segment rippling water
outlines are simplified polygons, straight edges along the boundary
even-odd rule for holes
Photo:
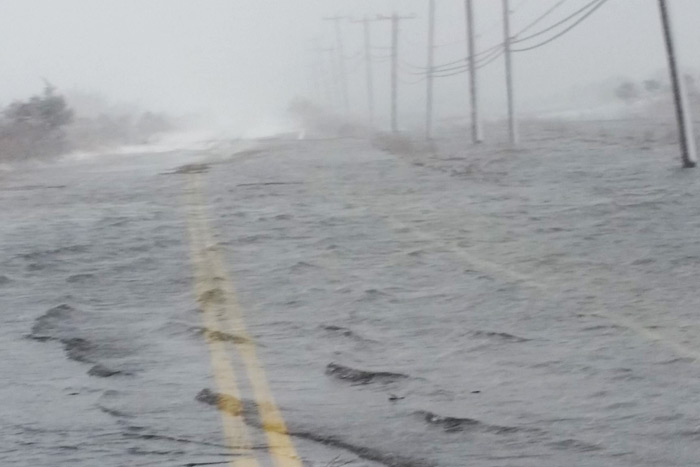
[[[695,271],[700,258],[698,184],[696,172],[679,170],[666,134],[630,129],[626,134],[539,124],[535,140],[516,153],[491,145],[466,153],[458,137],[450,135],[439,143],[436,154],[388,155],[361,141],[266,142],[256,151],[202,166],[213,224],[276,397],[302,456],[312,466],[348,460],[355,465],[438,466],[687,466],[696,463],[700,397],[695,389],[700,352]],[[2,395],[0,460],[21,465],[177,465],[227,461],[216,410],[205,403],[214,389],[192,286],[182,206],[186,173],[175,173],[178,166],[207,162],[207,153],[179,152],[157,156],[123,156],[5,172],[0,180],[2,254],[3,330]]]

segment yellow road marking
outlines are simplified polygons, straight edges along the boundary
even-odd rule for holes
[[[221,314],[220,306],[209,294],[216,282],[216,278],[211,267],[202,253],[205,249],[204,238],[201,231],[201,219],[197,207],[196,187],[189,178],[187,187],[188,231],[190,240],[191,258],[195,273],[195,292],[202,311],[204,327],[207,331],[206,336],[210,351],[212,369],[219,394],[231,396],[236,400],[240,400],[240,394],[231,362],[228,357],[225,343],[213,336],[213,332],[220,332],[220,325],[219,318]],[[223,397],[219,401],[219,405],[223,428],[225,437],[234,457],[230,463],[231,467],[260,467],[253,455],[251,441],[240,410],[233,410],[225,405],[227,399]]]
[[[213,316],[216,322],[212,321],[211,325],[220,325],[213,329],[234,335],[233,344],[244,364],[263,427],[267,437],[270,453],[274,462],[277,467],[303,467],[288,432],[285,422],[271,392],[263,366],[259,360],[252,336],[248,333],[241,308],[238,303],[235,290],[223,262],[219,246],[214,239],[208,219],[206,203],[201,185],[202,174],[192,173],[188,175],[188,201],[190,208],[190,230],[195,231],[196,243],[192,242],[195,249],[195,273],[204,279],[198,291],[198,296],[211,312],[206,314]],[[233,375],[233,370],[230,360],[217,357],[217,364],[213,366],[214,372]],[[232,390],[225,392],[232,395],[235,400],[241,401],[237,389]],[[203,263],[206,272],[202,274],[203,269],[197,267],[197,263]],[[212,359],[218,351],[217,347],[212,347]],[[242,420],[242,413],[232,418]]]

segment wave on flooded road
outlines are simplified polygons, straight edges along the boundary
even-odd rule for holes
[[[68,358],[77,362],[94,365],[87,371],[90,376],[107,377],[130,374],[127,370],[113,369],[104,364],[100,363],[100,358],[113,358],[123,356],[133,351],[128,345],[128,343],[121,340],[109,342],[88,340],[93,332],[80,330],[80,323],[87,321],[86,316],[66,303],[49,309],[45,314],[37,318],[28,337],[38,341],[56,341],[61,343]]]

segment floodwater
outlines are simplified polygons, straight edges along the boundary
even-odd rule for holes
[[[195,287],[188,224],[188,185],[198,177],[213,238],[294,447],[306,466],[565,466],[689,466],[700,458],[700,342],[696,270],[700,260],[700,184],[696,171],[681,171],[666,130],[570,126],[558,122],[525,128],[534,136],[516,152],[495,143],[467,151],[459,134],[444,133],[433,151],[385,152],[362,140],[259,141],[253,150],[187,150],[158,154],[115,155],[12,170],[0,175],[2,327],[0,461],[3,465],[66,466],[224,465],[233,460],[216,406],[217,387]],[[261,465],[272,465],[249,383],[242,383],[242,411]]]

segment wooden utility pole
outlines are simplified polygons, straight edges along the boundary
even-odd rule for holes
[[[392,133],[399,134],[398,115],[398,76],[399,54],[399,32],[400,21],[408,19],[414,19],[414,16],[400,16],[395,12],[390,16],[378,16],[377,20],[384,20],[391,21],[392,26],[391,31],[392,42],[391,65],[391,125]]]
[[[333,22],[335,29],[339,80],[341,86],[342,100],[344,108],[346,114],[349,113],[349,102],[348,83],[346,69],[346,60],[343,37],[340,22],[348,18],[341,16],[335,16],[333,17],[326,17],[324,20]]]
[[[481,143],[483,140],[478,94],[477,70],[476,63],[476,43],[475,34],[473,0],[466,0],[466,23],[467,33],[468,61],[470,81],[471,126],[471,135],[473,143]]]
[[[503,0],[503,13],[504,35],[506,80],[508,104],[508,121],[510,142],[512,146],[517,146],[519,142],[519,138],[515,112],[513,77],[512,59],[511,40],[512,42],[510,23],[510,0]]]
[[[434,63],[435,41],[435,27],[436,5],[436,0],[429,0],[428,52],[427,65],[427,91],[426,128],[426,140],[432,140],[433,122],[433,104],[434,82]]]
[[[356,21],[352,21],[352,23],[360,23],[363,25],[364,39],[366,70],[366,80],[367,90],[369,126],[374,127],[375,113],[374,88],[374,73],[372,61],[371,29],[370,28],[372,20],[365,16],[362,20]]]
[[[659,0],[663,29],[669,64],[669,69],[673,90],[680,141],[682,162],[684,168],[694,168],[697,164],[697,159],[693,125],[684,81],[682,77],[675,46],[674,36],[671,17],[666,0]]]

